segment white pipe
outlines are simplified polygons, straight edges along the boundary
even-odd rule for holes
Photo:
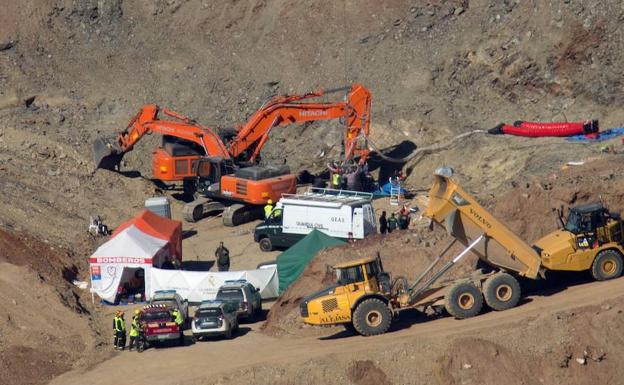
[[[484,236],[485,235],[481,235],[475,240],[464,250],[456,257],[451,261],[454,263],[458,262],[469,250],[470,250],[480,241],[481,241]]]

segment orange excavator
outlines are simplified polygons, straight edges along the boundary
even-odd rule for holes
[[[255,219],[261,215],[260,207],[270,200],[277,201],[283,193],[294,193],[296,188],[296,177],[285,167],[259,167],[258,163],[261,150],[269,138],[273,128],[294,123],[335,119],[340,119],[345,123],[344,136],[345,162],[354,162],[357,158],[361,165],[367,161],[369,154],[367,139],[370,127],[371,93],[359,83],[348,87],[312,92],[301,95],[278,96],[271,99],[252,115],[246,124],[237,127],[236,132],[219,134],[187,117],[156,105],[145,105],[122,132],[111,138],[98,138],[93,145],[95,167],[113,170],[118,169],[124,154],[132,150],[134,145],[146,134],[157,133],[164,135],[162,145],[153,152],[152,165],[152,178],[165,182],[182,181],[186,191],[193,192],[195,200],[185,205],[183,212],[185,220],[195,222],[211,212],[223,211],[223,221],[226,226],[234,226]],[[312,102],[308,100],[337,92],[347,92],[344,101],[326,102]],[[159,111],[170,119],[159,119]]]

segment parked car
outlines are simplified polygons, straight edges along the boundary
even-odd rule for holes
[[[204,301],[198,307],[192,320],[191,326],[194,338],[198,340],[204,337],[211,336],[217,336],[222,335],[229,339],[239,327],[237,313],[238,308],[237,303],[217,300],[212,301]]]
[[[237,313],[239,318],[245,318],[249,319],[260,314],[262,310],[262,299],[259,292],[259,289],[254,287],[252,284],[245,280],[228,280],[219,289],[216,296],[216,300],[235,302],[239,303]]]
[[[174,290],[159,290],[155,291],[150,300],[150,305],[164,305],[171,308],[177,308],[181,312],[185,325],[188,318],[188,300],[184,299]]]
[[[172,314],[172,308],[163,304],[158,305],[148,305],[144,307],[139,315],[139,322],[143,325],[144,341],[139,341],[145,344],[140,349],[146,348],[152,344],[169,341],[177,341],[179,345],[184,345],[184,337],[183,332],[174,321]]]

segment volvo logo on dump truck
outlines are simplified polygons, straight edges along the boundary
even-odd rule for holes
[[[477,220],[486,226],[488,229],[492,228],[492,225],[486,220],[477,212],[471,207],[469,210],[470,210],[470,212],[474,217]]]

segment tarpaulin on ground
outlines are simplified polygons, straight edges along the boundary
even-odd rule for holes
[[[182,222],[173,220],[158,215],[148,210],[144,210],[133,218],[119,225],[113,233],[113,237],[130,226],[134,226],[143,232],[157,238],[167,241],[171,256],[180,260],[182,259]]]
[[[278,279],[275,267],[274,268],[239,271],[217,272],[204,272],[180,270],[168,270],[152,268],[149,277],[149,292],[146,284],[146,294],[150,297],[156,290],[174,290],[190,302],[198,303],[204,300],[214,299],[219,288],[228,280],[237,280],[242,279],[246,280],[259,289],[263,299],[277,298],[278,294]]]
[[[391,192],[392,184],[389,182],[380,187],[379,190],[374,191],[373,194],[375,196],[391,196]],[[400,187],[400,194],[406,194],[408,191],[402,187]],[[393,188],[396,188],[396,184],[395,187]]]
[[[283,293],[293,282],[297,280],[307,265],[317,253],[323,249],[345,244],[345,242],[331,237],[320,231],[315,229],[302,239],[277,257],[277,266],[279,281],[279,294]]]
[[[576,135],[566,138],[570,141],[593,142],[599,142],[611,139],[620,136],[624,135],[624,128],[613,128],[601,132],[597,134],[587,135]]]
[[[114,302],[121,282],[126,282],[129,278],[130,269],[144,269],[146,292],[148,288],[148,281],[147,277],[153,264],[159,266],[171,255],[168,241],[144,233],[135,226],[132,225],[118,232],[108,241],[100,246],[89,258],[91,277],[91,291],[96,294],[102,299],[109,302]]]

